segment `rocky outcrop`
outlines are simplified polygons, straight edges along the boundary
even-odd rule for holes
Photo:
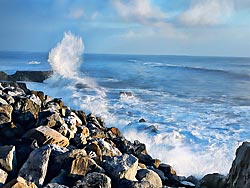
[[[51,76],[52,76],[52,71],[15,71],[17,72],[11,75],[8,75],[5,73],[1,71],[0,72],[0,80],[5,81],[26,81],[39,82],[43,82],[43,81]]]
[[[250,142],[245,142],[237,149],[236,153],[236,157],[233,163],[229,173],[228,182],[228,187],[231,188],[249,188],[250,186],[250,146]]]
[[[178,176],[175,170],[169,165],[161,162],[161,160],[153,158],[147,151],[146,145],[137,140],[133,141],[128,141],[118,128],[106,126],[103,119],[91,113],[87,115],[82,110],[73,110],[66,106],[60,98],[53,98],[40,91],[30,91],[25,84],[12,82],[0,82],[0,186],[16,188],[23,187],[32,188],[36,187],[57,188],[55,187],[68,188],[72,187],[77,188],[109,188],[113,187],[122,188],[159,188],[163,187],[210,188],[242,188],[250,186],[249,175],[250,143],[244,143],[237,151],[235,160],[229,174],[228,178],[219,174],[210,174],[203,177],[201,181],[191,176],[187,178],[182,176]],[[146,122],[141,119],[141,123]]]

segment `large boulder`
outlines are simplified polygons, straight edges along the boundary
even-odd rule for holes
[[[9,145],[11,146],[7,145],[4,145],[6,146],[1,146],[0,149],[0,167],[5,170],[5,171],[10,172],[14,170],[16,166],[16,159],[15,150],[15,146]]]
[[[160,188],[162,187],[162,183],[161,179],[156,172],[155,172],[151,170],[145,169],[141,169],[137,171],[136,177],[139,181],[143,182],[144,181],[149,182],[152,188]]]
[[[33,182],[29,182],[22,178],[23,177],[19,177],[17,178],[12,180],[6,184],[5,183],[4,188],[37,188],[37,187]]]
[[[38,145],[40,146],[48,144],[53,144],[66,147],[69,145],[69,140],[58,132],[52,129],[47,126],[40,126],[36,128],[30,129],[24,136],[24,138],[34,139],[37,140]]]
[[[223,175],[216,173],[212,173],[214,174],[208,174],[203,177],[200,182],[200,184],[201,188],[227,188],[226,183],[226,177]]]
[[[36,149],[30,153],[29,157],[20,170],[18,176],[19,176],[26,180],[26,181],[35,183],[38,186],[42,186],[44,182],[45,176],[46,176],[49,159],[51,152],[51,147],[48,145],[43,146],[43,147]]]
[[[229,173],[228,180],[228,187],[231,188],[249,188],[250,186],[250,146],[250,142],[243,142],[241,146],[237,149],[236,153],[236,157],[233,163]]]
[[[115,181],[115,182],[119,182],[120,180],[124,178],[129,180],[136,181],[135,174],[136,176],[138,165],[138,159],[131,154],[130,155],[126,154],[125,154],[121,156],[109,157],[104,157],[102,163],[102,165],[105,170],[111,179]]]
[[[111,188],[111,179],[106,175],[102,173],[93,172],[88,174],[80,180],[76,182],[75,186],[72,188]]]

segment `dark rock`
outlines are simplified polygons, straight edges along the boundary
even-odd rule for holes
[[[48,164],[50,153],[51,155],[51,147],[48,145],[43,146],[43,147],[36,149],[30,153],[29,157],[20,170],[18,176],[19,176],[25,179],[26,181],[35,183],[38,186],[42,186],[44,182],[47,171]]]
[[[136,181],[126,180],[128,179],[122,179],[117,187],[120,188],[153,188],[150,184],[149,182],[145,181],[140,182]]]
[[[139,123],[146,122],[146,120],[142,118],[139,120]]]
[[[86,117],[87,119],[85,112],[81,111],[72,111],[76,113],[75,114],[79,117],[82,122],[83,123],[81,124],[86,126],[87,124],[87,120]]]
[[[187,181],[188,181],[192,183],[197,187],[200,187],[200,181],[195,177],[191,175],[192,176],[187,177]]]
[[[8,79],[6,80],[11,81],[24,81],[39,82],[43,82],[43,81],[51,76],[52,76],[53,72],[51,71],[15,71],[17,72],[12,75],[8,75]],[[3,77],[4,79],[4,74]]]
[[[0,167],[4,170],[8,172],[9,172],[13,171],[16,167],[16,159],[15,150],[15,146],[12,146],[7,145],[3,146],[0,146]]]
[[[93,172],[88,174],[81,180],[77,181],[74,187],[72,188],[111,188],[111,179],[107,176],[106,175],[101,173]]]
[[[147,169],[141,169],[137,171],[136,178],[140,181],[142,182],[143,181],[149,182],[151,187],[154,188],[158,188],[162,187],[162,183],[161,179],[158,175],[158,174],[151,170]]]
[[[132,155],[125,154],[121,156],[109,157],[107,157],[103,158],[102,165],[102,166],[110,177],[111,177],[112,181],[117,182],[124,178],[129,180],[136,181],[135,174],[136,176],[138,165],[138,159]]]
[[[216,173],[212,174],[208,174],[203,177],[200,182],[201,182],[201,188],[227,188],[226,183],[226,177],[220,174]],[[232,187],[236,188],[239,186],[234,186]]]
[[[237,187],[242,188],[249,188],[250,186],[250,146],[250,142],[243,142],[241,146],[237,149],[236,154],[236,156],[234,160],[231,168],[229,173],[228,180],[228,187],[231,188]]]
[[[34,128],[28,131],[23,137],[26,138],[33,139],[37,140],[38,145],[40,146],[48,144],[55,144],[61,146],[67,147],[69,144],[69,140],[58,132],[52,129],[47,126],[39,126],[41,127]]]
[[[50,184],[55,184],[64,185],[70,187],[72,187],[75,183],[76,180],[73,178],[68,176],[68,173],[65,172],[65,170],[63,170],[59,171],[59,174],[50,181]]]

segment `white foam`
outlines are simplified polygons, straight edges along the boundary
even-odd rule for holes
[[[41,62],[35,61],[31,61],[26,64],[33,65],[37,65],[41,64]]]

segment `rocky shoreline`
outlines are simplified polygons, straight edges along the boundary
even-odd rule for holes
[[[53,188],[65,188],[69,187],[80,188],[153,188],[170,187],[223,188],[245,188],[250,187],[250,143],[244,142],[237,150],[235,159],[228,175],[224,176],[219,174],[209,174],[199,180],[192,176],[186,177],[178,176],[175,171],[171,166],[151,157],[148,153],[145,145],[137,140],[132,142],[126,139],[117,128],[106,126],[103,119],[92,114],[86,114],[81,110],[74,110],[64,105],[62,99],[49,97],[41,91],[32,91],[28,89],[24,83],[10,82],[0,82],[0,187],[11,188],[25,187],[32,188],[38,187]]]

